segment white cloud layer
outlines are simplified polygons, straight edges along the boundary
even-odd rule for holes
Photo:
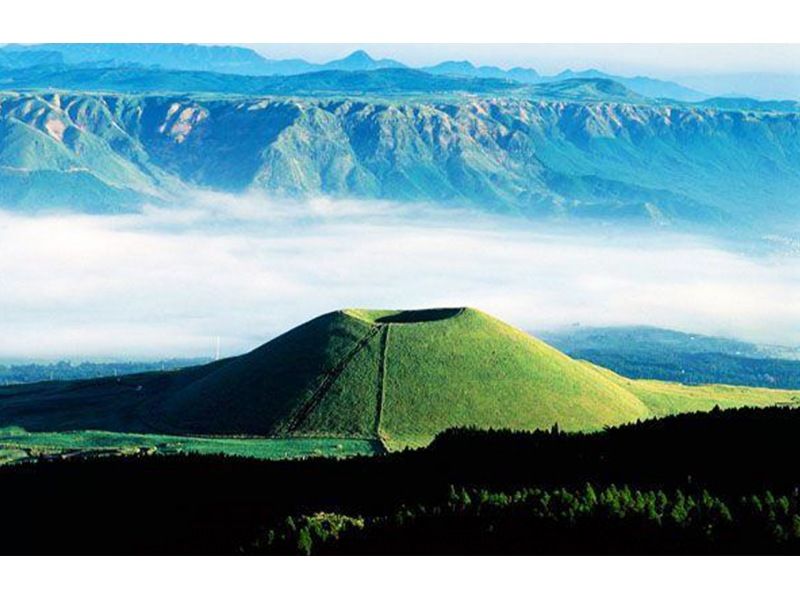
[[[347,306],[405,308],[454,305],[473,305],[530,331],[580,322],[584,325],[644,324],[786,344],[800,344],[800,259],[795,256],[750,256],[724,249],[702,239],[665,233],[611,235],[607,230],[547,231],[513,221],[434,209],[422,205],[356,201],[277,202],[261,198],[233,198],[209,194],[184,207],[147,209],[142,215],[97,217],[69,215],[23,216],[0,212],[0,359],[125,358],[211,355],[217,335],[224,354],[240,353],[317,314]]]

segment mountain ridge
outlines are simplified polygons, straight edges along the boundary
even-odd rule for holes
[[[30,46],[8,46],[0,49],[0,69],[3,64],[3,56],[18,57],[25,54],[46,53],[60,58],[57,63],[73,65],[100,64],[117,67],[134,65],[191,71],[212,71],[222,73],[256,76],[295,75],[331,70],[357,71],[396,68],[415,70],[437,75],[456,75],[460,77],[506,79],[526,84],[555,82],[573,78],[601,78],[614,80],[625,85],[638,94],[654,98],[664,97],[682,101],[699,101],[710,96],[674,82],[647,77],[627,77],[614,75],[594,69],[576,72],[567,69],[553,76],[540,75],[535,69],[523,67],[502,68],[494,66],[476,66],[468,61],[445,61],[431,66],[411,67],[390,58],[375,59],[363,50],[356,50],[342,58],[317,64],[301,59],[271,60],[249,48],[234,46],[206,46],[195,44],[42,44]]]
[[[144,201],[159,201],[197,187],[226,192],[265,191],[278,196],[302,197],[312,195],[427,201],[536,218],[588,219],[737,230],[759,223],[777,227],[794,221],[800,177],[800,113],[728,111],[710,107],[639,104],[632,100],[576,101],[562,98],[424,97],[418,99],[234,97],[197,94],[157,94],[0,92],[0,205],[7,208],[46,209],[56,206],[98,212],[136,209]]]

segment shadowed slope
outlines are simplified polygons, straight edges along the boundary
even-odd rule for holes
[[[153,410],[153,414],[176,431],[221,434],[291,435],[308,428],[305,421],[326,395],[340,392],[336,381],[349,367],[356,373],[363,367],[358,357],[375,331],[366,323],[338,311],[313,319],[249,353],[232,360],[225,366],[160,401]],[[349,421],[338,427],[331,421],[324,434],[354,433],[360,427]],[[361,382],[361,376],[355,376],[356,381]]]

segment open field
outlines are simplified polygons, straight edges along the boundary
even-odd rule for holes
[[[65,458],[88,455],[180,454],[185,453],[210,455],[215,454],[263,459],[291,459],[318,456],[341,456],[370,455],[383,452],[378,442],[367,440],[324,438],[284,439],[186,437],[149,434],[130,434],[95,431],[29,433],[20,428],[0,428],[0,465],[36,459],[40,457]]]
[[[718,384],[696,385],[687,385],[657,380],[634,380],[626,378],[604,368],[585,362],[591,367],[637,396],[646,406],[649,412],[649,417],[661,417],[690,411],[694,412],[709,411],[715,407],[725,409],[743,407],[766,407],[776,405],[800,405],[800,390],[782,390]]]

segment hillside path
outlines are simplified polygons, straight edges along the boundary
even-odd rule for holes
[[[380,342],[380,360],[378,366],[378,385],[376,406],[375,431],[376,436],[382,440],[381,429],[382,416],[385,399],[386,358],[391,324],[387,324],[381,325],[382,331]]]

